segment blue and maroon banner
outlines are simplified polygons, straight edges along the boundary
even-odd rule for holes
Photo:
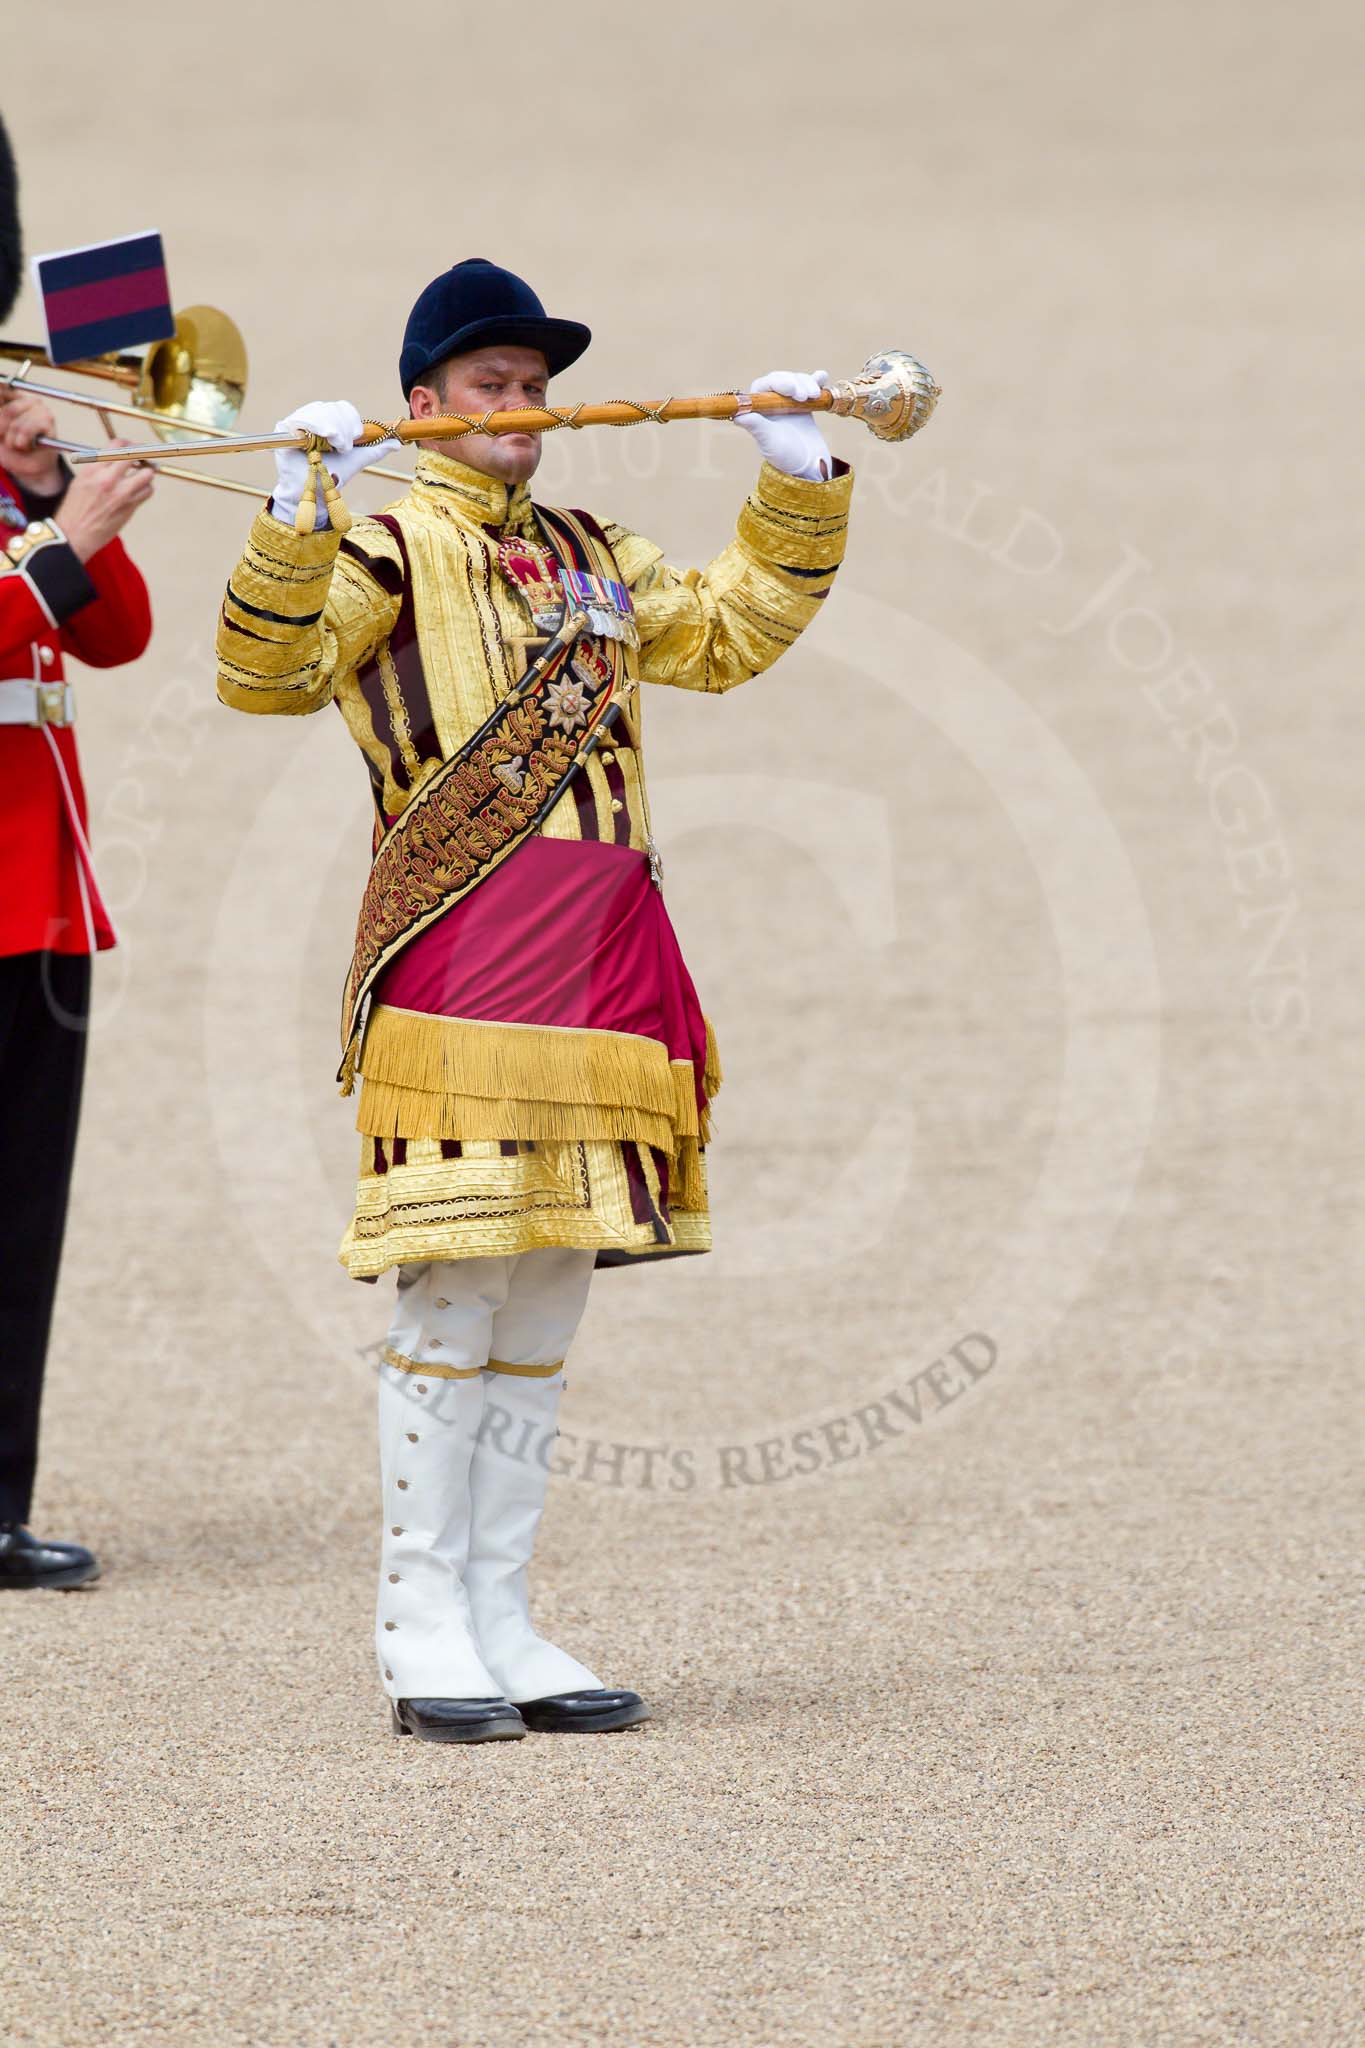
[[[46,352],[56,364],[170,338],[175,330],[161,235],[153,231],[32,258],[32,270],[46,325]]]

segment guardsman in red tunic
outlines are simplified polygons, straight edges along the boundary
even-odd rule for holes
[[[93,873],[64,656],[104,669],[136,659],[149,643],[151,618],[145,584],[115,536],[152,490],[152,474],[137,465],[92,466],[73,481],[55,453],[34,443],[56,427],[39,400],[0,389],[0,1205],[0,1588],[77,1585],[99,1574],[94,1556],[80,1545],[42,1541],[26,1530],[36,1459],[41,1384],[62,1241],[81,1090],[93,953],[116,943]],[[0,320],[7,314],[18,280],[13,170],[0,128]]]

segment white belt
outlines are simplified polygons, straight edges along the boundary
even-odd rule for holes
[[[29,678],[0,679],[0,725],[49,726],[65,727],[74,724],[75,712],[74,692],[70,684],[39,682]]]

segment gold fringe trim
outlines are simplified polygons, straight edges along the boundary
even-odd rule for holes
[[[675,1156],[670,1162],[670,1180],[669,1203],[670,1209],[693,1211],[704,1210],[707,1205],[707,1194],[699,1147],[695,1139],[689,1138],[682,1141]]]
[[[517,1139],[567,1143],[579,1140],[632,1140],[671,1153],[677,1134],[671,1118],[628,1106],[496,1099],[405,1088],[367,1076],[362,1081],[355,1128],[364,1135],[384,1139],[460,1139],[472,1142]]]
[[[379,1004],[371,1014],[365,1035],[357,1130],[370,1138],[540,1142],[619,1141],[640,1143],[664,1155],[670,1166],[670,1203],[686,1210],[705,1209],[707,1194],[699,1149],[710,1140],[710,1113],[698,1113],[693,1063],[671,1060],[661,1042],[625,1033],[500,1024],[445,1018]],[[708,1020],[703,1084],[709,1098],[722,1082],[714,1032]]]
[[[667,1049],[661,1042],[632,1034],[483,1022],[434,1016],[378,1004],[372,1012],[364,1047],[363,1070],[366,1077],[425,1092],[527,1101],[591,1102],[607,1106],[629,1105],[660,1115],[673,1116],[677,1099]]]
[[[703,1088],[708,1101],[713,1101],[718,1093],[723,1081],[723,1074],[715,1034],[710,1018],[704,1019],[706,1036],[703,1078]]]
[[[709,1117],[698,1117],[694,1072],[690,1060],[671,1061],[662,1042],[628,1033],[491,1023],[439,1017],[378,1004],[367,1025],[362,1062],[365,1081],[433,1097],[510,1104],[592,1106],[613,1112],[628,1108],[669,1122],[678,1136],[709,1137]],[[714,1035],[708,1022],[703,1083],[708,1098],[720,1087],[721,1075]],[[542,1131],[490,1130],[488,1136],[588,1136],[586,1131],[546,1126]],[[404,1136],[479,1136],[472,1128],[392,1132]],[[632,1135],[612,1128],[601,1135]],[[371,1135],[391,1134],[385,1128],[373,1128]]]

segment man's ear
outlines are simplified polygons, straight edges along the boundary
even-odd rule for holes
[[[433,416],[442,410],[442,402],[437,392],[429,386],[418,384],[413,387],[409,397],[409,409],[411,417],[420,419]]]

